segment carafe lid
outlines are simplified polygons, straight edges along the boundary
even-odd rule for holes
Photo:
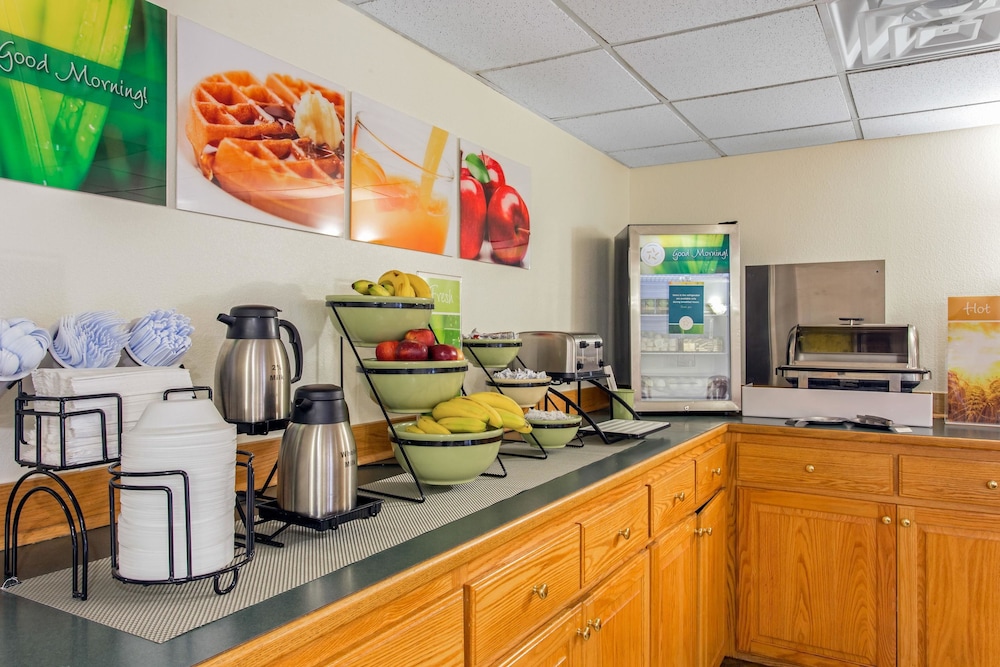
[[[313,384],[299,387],[295,391],[290,419],[291,423],[308,424],[334,424],[349,421],[349,413],[343,390],[340,386],[329,384]]]
[[[220,314],[217,319],[228,325],[226,339],[275,339],[279,338],[278,308],[272,306],[251,304],[231,307],[229,315]]]

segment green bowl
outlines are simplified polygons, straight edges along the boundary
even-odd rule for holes
[[[466,360],[439,361],[380,361],[373,359],[363,359],[362,364],[378,395],[373,393],[371,384],[364,380],[370,397],[378,403],[380,398],[383,407],[390,412],[417,414],[430,412],[436,404],[460,394],[469,365]]]
[[[462,339],[463,351],[467,359],[476,365],[485,368],[504,368],[517,356],[522,344],[521,339],[482,339]]]
[[[534,444],[546,449],[551,449],[565,447],[577,434],[583,418],[579,415],[574,415],[564,419],[549,420],[543,419],[527,419],[533,430],[529,433],[522,434],[523,439],[530,444]]]
[[[551,383],[551,378],[511,379],[494,377],[489,380],[491,389],[511,398],[522,408],[530,408],[538,404],[545,396]]]
[[[447,486],[460,484],[472,481],[488,469],[496,459],[503,437],[503,429],[494,429],[479,433],[459,433],[444,435],[404,432],[405,427],[416,422],[404,422],[393,424],[399,442],[393,436],[393,429],[388,430],[389,437],[396,459],[403,468],[414,475],[420,482],[430,485]],[[402,456],[401,447],[405,450],[406,458]]]
[[[403,297],[382,297],[354,294],[350,295],[327,295],[326,304],[330,309],[329,314],[332,324],[339,335],[361,346],[374,346],[383,341],[402,340],[406,332],[412,329],[428,328],[435,301],[431,298]]]

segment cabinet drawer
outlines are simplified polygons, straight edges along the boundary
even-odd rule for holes
[[[1000,504],[1000,463],[950,459],[907,455],[900,455],[899,466],[899,493],[902,497],[944,501],[969,502],[984,504]]]
[[[695,460],[697,505],[701,505],[711,499],[719,489],[723,488],[728,473],[727,466],[727,450],[725,446],[718,446],[701,455]]]
[[[470,654],[471,664],[482,664],[510,648],[525,633],[566,606],[581,589],[580,574],[580,529],[574,524],[543,545],[466,586]]]
[[[609,506],[605,510],[590,516],[581,523],[582,532],[583,580],[584,584],[594,581],[618,564],[627,556],[640,550],[647,544],[649,533],[649,512],[647,487],[643,485]]]
[[[692,459],[679,466],[662,466],[654,470],[649,482],[651,534],[655,536],[673,525],[686,515],[694,511],[697,506],[695,488],[695,463]]]
[[[893,491],[893,454],[764,445],[744,442],[740,443],[737,453],[737,473],[741,483],[777,484],[782,486],[810,490],[814,489],[891,495]]]

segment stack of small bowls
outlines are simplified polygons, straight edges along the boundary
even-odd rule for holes
[[[122,484],[127,487],[168,487],[171,493],[172,517],[168,512],[168,495],[164,490],[149,488],[123,488],[120,493],[120,511],[117,528],[118,572],[125,579],[141,581],[160,581],[205,575],[224,568],[234,559],[236,427],[224,421],[211,400],[181,398],[149,404],[132,430],[124,434],[121,460]],[[171,573],[169,537],[173,533],[173,569]],[[184,471],[188,480],[188,493],[186,497],[183,476],[172,471]],[[188,569],[188,547],[192,558]],[[139,476],[133,473],[158,473]]]

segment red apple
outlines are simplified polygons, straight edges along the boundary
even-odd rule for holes
[[[375,349],[376,359],[380,361],[393,361],[397,360],[397,352],[399,344],[399,341],[385,341],[378,344]]]
[[[429,347],[429,359],[435,361],[444,361],[459,360],[459,350],[454,346],[446,344],[437,344]]]
[[[435,335],[431,329],[425,328],[419,329],[412,329],[406,332],[404,336],[404,340],[416,341],[421,343],[427,347],[437,344],[437,340]]]
[[[399,342],[395,358],[399,361],[428,361],[428,347],[424,344],[414,340],[404,340]]]
[[[488,236],[491,244],[493,259],[498,262],[511,265],[519,265],[527,254],[530,232],[530,224],[527,206],[517,191],[512,186],[502,185],[496,191],[488,206],[487,215]]]
[[[484,184],[486,202],[488,206],[498,188],[506,183],[504,173],[499,163],[493,158],[482,152],[480,156],[487,170],[489,178],[489,182]]]
[[[486,212],[487,208],[484,188],[480,182],[471,176],[468,169],[461,169],[460,191],[460,258],[474,259],[479,256],[484,241],[486,226]]]

